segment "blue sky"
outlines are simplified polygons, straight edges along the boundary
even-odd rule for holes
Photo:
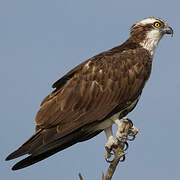
[[[49,1],[45,0],[33,0],[29,1],[21,0],[1,0],[0,5],[0,80],[1,83],[0,104],[1,125],[0,130],[1,147],[0,154],[0,170],[1,176],[7,180],[17,180],[48,179],[52,178],[65,180],[70,179],[77,179],[78,172],[81,172],[85,179],[101,179],[101,172],[106,170],[108,165],[104,159],[104,155],[105,151],[104,146],[106,140],[104,133],[86,142],[77,144],[35,165],[25,169],[14,172],[10,169],[17,160],[6,162],[4,160],[7,155],[14,150],[33,134],[35,125],[34,119],[35,115],[39,108],[40,103],[45,96],[52,91],[51,84],[76,65],[90,57],[120,44],[128,38],[131,25],[146,17],[153,16],[160,17],[168,21],[169,25],[173,27],[175,33],[173,39],[169,36],[164,37],[161,41],[155,55],[153,65],[152,75],[143,92],[141,99],[136,108],[129,116],[140,130],[135,141],[130,144],[126,160],[124,163],[119,164],[113,179],[161,179],[165,180],[174,179],[178,179],[180,175],[180,156],[179,129],[180,125],[179,116],[180,107],[179,106],[180,78],[179,42],[180,36],[179,15],[180,17],[179,8],[180,4],[178,0],[169,2],[161,0],[153,0],[149,1],[139,0],[134,1],[104,0],[60,0],[62,1],[54,0]]]

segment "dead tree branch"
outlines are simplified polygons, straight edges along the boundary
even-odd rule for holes
[[[81,180],[83,180],[83,178],[80,172],[78,175],[80,179]]]

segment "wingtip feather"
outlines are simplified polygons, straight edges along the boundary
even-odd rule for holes
[[[5,160],[8,161],[16,158],[16,152],[18,151],[14,151],[14,152],[8,155]]]
[[[5,160],[7,161],[17,158],[26,154],[27,154],[27,150],[23,148],[21,148],[17,150],[8,155]]]

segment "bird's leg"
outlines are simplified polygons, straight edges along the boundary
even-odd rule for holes
[[[138,132],[138,128],[135,127],[130,119],[126,117],[125,116],[122,120],[122,122],[118,119],[113,120],[116,125],[118,126],[116,134],[117,139],[120,141],[126,142],[127,140],[131,140],[131,141],[135,139],[135,136]],[[126,125],[129,124],[129,126]]]
[[[111,152],[113,148],[117,148],[118,147],[118,143],[114,138],[113,136],[112,125],[111,126],[105,129],[104,129],[107,139],[107,141],[105,145],[106,151],[105,158],[107,162],[112,162],[108,159],[110,159],[112,154]]]
[[[117,146],[118,145],[116,140],[114,139],[113,135],[112,126],[109,127],[105,129],[104,129],[107,139],[107,141],[105,145],[106,150],[110,152],[112,150],[113,146]]]
[[[115,160],[110,160],[111,156],[114,155],[114,159],[117,154],[117,152],[121,152],[121,155],[123,155],[119,158],[123,158],[119,161],[124,161],[125,159],[125,152],[128,148],[128,145],[127,140],[133,141],[134,140],[137,133],[138,133],[138,129],[134,126],[131,120],[126,117],[125,116],[122,120],[122,122],[118,119],[112,119],[112,122],[116,124],[118,128],[117,127],[116,138],[118,140],[115,140],[113,136],[112,125],[104,130],[107,138],[107,142],[105,145],[106,151],[105,158],[107,162],[111,163]]]

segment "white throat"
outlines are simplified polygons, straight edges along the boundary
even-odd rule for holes
[[[150,51],[151,55],[154,55],[155,50],[159,42],[162,37],[161,33],[157,30],[155,29],[153,30],[149,32],[148,32],[146,37],[140,44],[141,46],[149,51]]]

